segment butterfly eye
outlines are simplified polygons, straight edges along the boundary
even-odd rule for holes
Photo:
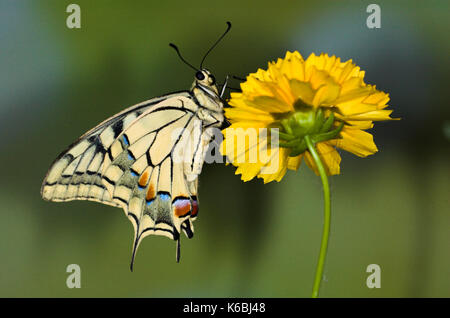
[[[195,76],[196,76],[197,80],[201,80],[200,81],[205,79],[205,75],[202,73],[204,72],[198,71]]]
[[[209,76],[210,81],[210,85],[214,85],[216,81],[214,76],[212,75]]]

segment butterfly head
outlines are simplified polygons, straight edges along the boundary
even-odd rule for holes
[[[202,88],[212,89],[218,95],[218,91],[215,78],[207,69],[203,69],[198,71],[197,71],[195,75],[195,80],[194,85],[197,86],[202,86]]]
[[[202,112],[208,109],[208,112],[201,115],[203,122],[213,123],[218,123],[219,125],[223,122],[224,118],[223,110],[224,102],[219,94],[218,87],[214,76],[206,69],[201,69],[196,72],[194,81],[191,89],[191,93],[193,94],[198,102],[203,108]]]

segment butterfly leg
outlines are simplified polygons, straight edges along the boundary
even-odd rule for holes
[[[229,76],[227,75],[224,83],[220,94],[220,98],[222,98],[228,83]]]

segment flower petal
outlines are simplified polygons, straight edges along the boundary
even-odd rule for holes
[[[344,126],[341,132],[342,139],[335,139],[328,142],[331,143],[337,147],[352,153],[360,157],[365,157],[369,155],[373,154],[378,151],[378,150],[373,140],[373,136],[369,133],[366,132],[359,129],[355,129],[349,128]]]
[[[260,172],[261,166],[257,164],[250,164],[246,163],[248,164],[243,164],[239,165],[235,172],[236,176],[237,175],[241,174],[241,180],[245,182],[249,181],[256,177]]]
[[[370,121],[374,121],[395,120],[399,120],[396,118],[392,118],[389,116],[392,112],[392,110],[374,110],[376,111],[372,111],[346,116],[345,117],[346,120],[351,120],[355,121],[357,120]]]
[[[315,92],[314,91],[309,83],[300,81],[295,79],[291,79],[293,80],[290,80],[290,88],[292,91],[293,95],[297,97],[297,99],[301,99],[304,102],[311,105],[314,97]]]
[[[291,170],[297,171],[301,164],[303,155],[298,155],[300,156],[292,157],[288,157],[287,162],[287,168]]]
[[[289,79],[296,79],[304,82],[304,62],[303,58],[298,51],[294,52],[287,52],[284,60],[278,59],[277,66],[284,75]]]
[[[233,108],[229,108],[225,109],[225,114],[228,119],[232,122],[237,121],[247,121],[245,120],[254,121],[258,121],[262,122],[269,123],[273,122],[273,118],[270,114],[263,112],[254,111],[253,109],[236,107],[231,107]]]
[[[327,84],[320,87],[317,91],[313,99],[312,104],[316,108],[320,106],[328,106],[334,104],[334,101],[338,98],[340,91],[340,86],[335,83],[331,83],[331,82]]]
[[[264,179],[264,183],[269,183],[267,182],[275,181],[279,182],[283,178],[287,171],[288,155],[291,149],[281,148],[276,148],[272,149],[273,153],[272,152],[271,160],[265,165],[261,169],[259,177]]]
[[[292,111],[294,110],[293,103],[286,103],[282,100],[273,97],[267,96],[258,96],[251,100],[247,100],[246,104],[252,107],[258,107],[258,105],[260,109],[265,111],[269,113],[282,113]]]
[[[339,154],[334,147],[330,145],[325,142],[320,143],[316,144],[317,151],[326,171],[327,175],[336,175],[340,173],[340,164],[341,158]],[[304,156],[306,164],[319,176],[319,173],[316,165],[309,151],[306,151]]]

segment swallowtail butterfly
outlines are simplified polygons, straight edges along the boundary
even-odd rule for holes
[[[206,69],[202,68],[203,60],[231,28],[231,24],[227,22],[228,26],[226,31],[215,43],[205,55],[198,70],[183,59],[177,47],[172,44],[182,61],[196,70],[195,79],[190,90],[173,93],[152,99],[128,108],[104,121],[83,135],[58,156],[49,170],[42,184],[41,195],[45,200],[60,202],[75,200],[90,200],[113,206],[122,208],[134,227],[135,233],[131,264],[132,271],[136,251],[143,238],[149,235],[163,235],[177,241],[177,262],[180,256],[180,232],[183,231],[188,238],[192,238],[194,232],[192,223],[198,215],[198,176],[201,171],[205,155],[212,137],[211,128],[222,127],[226,123],[223,110],[225,103],[222,98],[226,82],[220,94],[214,76]],[[174,160],[174,154],[178,155],[178,160]]]

